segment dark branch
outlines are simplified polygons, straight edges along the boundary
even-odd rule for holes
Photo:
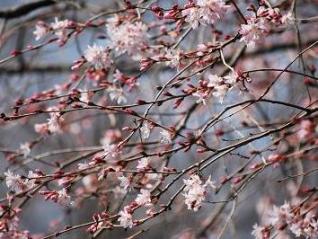
[[[57,2],[53,0],[39,0],[41,1],[36,1],[32,2],[9,9],[7,9],[0,11],[0,18],[11,19],[20,17],[29,13],[40,8],[45,7],[56,4]]]

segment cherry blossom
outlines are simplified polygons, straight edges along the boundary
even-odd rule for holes
[[[166,130],[164,130],[160,131],[160,133],[161,137],[160,142],[164,144],[168,144],[171,143],[172,139],[172,136],[170,132]]]
[[[133,226],[133,222],[132,215],[128,212],[128,208],[126,207],[121,211],[119,212],[119,216],[118,221],[120,222],[120,226],[122,226],[124,228],[132,228]]]
[[[136,168],[140,170],[143,170],[149,166],[149,158],[145,157],[139,160],[137,165]]]
[[[99,46],[95,44],[92,46],[88,46],[88,48],[86,50],[84,55],[87,61],[91,64],[96,68],[109,68],[112,63],[109,50],[105,47]]]
[[[140,129],[142,138],[144,139],[148,139],[150,135],[151,130],[150,125],[146,120],[144,123],[143,121],[142,127]]]
[[[108,143],[103,145],[104,152],[106,159],[116,159],[118,157],[119,153],[117,146],[118,145],[112,144],[108,144]]]
[[[247,24],[242,24],[241,26],[240,33],[242,36],[240,41],[243,41],[249,47],[253,47],[258,42],[263,39],[263,37],[267,34],[269,29],[268,28],[267,22],[262,18],[252,18],[247,21]]]
[[[135,201],[137,204],[142,206],[143,205],[148,206],[152,205],[151,202],[151,193],[150,191],[145,189],[141,189],[139,194],[137,196],[135,200]]]
[[[30,239],[60,237],[115,237],[210,238],[231,236],[231,220],[235,219],[236,237],[252,237],[259,239],[318,238],[318,187],[316,182],[318,137],[317,51],[318,44],[315,33],[317,19],[314,1],[251,1],[203,0],[171,1],[139,1],[123,0],[74,3],[55,1],[15,1],[18,6],[0,9],[0,16],[4,21],[1,33],[1,92],[0,120],[2,140],[0,144],[3,188],[0,210],[0,239]],[[255,219],[245,231],[246,218]],[[35,212],[37,216],[31,224],[27,222]],[[167,223],[174,229],[161,230]],[[33,226],[40,227],[41,235],[33,234],[40,229]],[[81,219],[72,218],[81,214]]]
[[[254,224],[252,233],[250,234],[253,235],[255,239],[264,239],[264,235],[265,237],[264,233],[266,229],[265,227],[260,226],[256,224]]]
[[[193,29],[197,28],[200,24],[205,25],[209,24],[213,24],[218,20],[224,17],[229,7],[230,6],[225,4],[225,1],[221,0],[196,0],[194,6],[191,6],[191,5],[184,10],[182,11],[182,15],[185,16],[185,21],[189,23]]]
[[[113,87],[111,87],[106,90],[109,92],[109,96],[112,101],[116,101],[118,105],[119,104],[125,103],[127,102],[127,98],[125,97],[124,92],[121,88]]]
[[[30,145],[29,143],[25,143],[20,145],[20,150],[23,155],[24,158],[26,158],[30,155],[31,151]]]
[[[38,41],[44,37],[48,34],[49,30],[47,26],[44,22],[41,21],[37,22],[37,23],[35,27],[35,31],[34,29],[33,33],[35,37],[35,40]]]
[[[128,178],[124,176],[122,176],[118,177],[118,178],[120,182],[120,187],[125,191],[126,191],[130,188],[131,184],[129,179]]]
[[[9,189],[17,193],[33,188],[35,185],[35,179],[28,179],[31,178],[38,176],[31,171],[30,171],[28,175],[28,178],[23,179],[20,175],[12,173],[9,169],[8,171],[4,173],[5,177],[6,184]]]
[[[203,183],[199,176],[197,175],[191,175],[189,179],[184,179],[183,181],[185,185],[184,191],[185,203],[186,204],[188,209],[190,210],[197,211],[201,207],[201,203],[205,200],[206,194],[207,193],[206,188],[208,186],[212,187],[211,186],[215,187],[210,178],[203,184]]]
[[[50,25],[53,30],[55,35],[61,40],[59,41],[64,41],[66,37],[68,27],[70,27],[72,23],[67,19],[63,20],[59,20],[56,16],[55,19]]]
[[[148,29],[146,25],[139,21],[133,22],[125,21],[122,23],[119,22],[117,17],[108,20],[106,27],[107,33],[110,40],[110,47],[113,48],[120,54],[128,53],[134,59],[139,60],[142,53],[143,49],[147,47],[148,43],[147,42],[147,31]]]

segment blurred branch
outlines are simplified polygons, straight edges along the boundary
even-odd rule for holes
[[[57,1],[51,0],[42,0],[38,1],[35,1],[21,5],[8,9],[7,9],[0,11],[0,18],[8,19],[17,18],[27,14],[40,8],[41,8],[53,5],[57,3]]]

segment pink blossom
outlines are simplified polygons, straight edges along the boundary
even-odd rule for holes
[[[108,68],[111,66],[112,62],[110,55],[110,52],[108,48],[96,45],[95,43],[93,46],[88,46],[88,48],[86,50],[84,55],[87,61],[91,64],[96,68],[98,69],[101,68]]]
[[[241,27],[240,31],[239,31],[242,36],[240,41],[243,41],[247,46],[252,47],[266,35],[269,29],[268,28],[267,22],[262,18],[255,18],[253,17],[247,21],[247,24],[242,24]]]

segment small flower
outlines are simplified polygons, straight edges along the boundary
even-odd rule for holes
[[[169,131],[163,129],[160,133],[161,137],[161,138],[160,142],[164,144],[168,144],[172,142],[172,137]]]
[[[127,177],[123,176],[122,176],[118,177],[118,178],[120,182],[120,187],[127,192],[127,189],[131,188],[130,187],[130,181]]]
[[[20,175],[14,174],[9,170],[8,171],[4,173],[5,177],[5,181],[8,188],[13,191],[17,192],[21,192],[23,187],[24,187],[24,182],[21,177]]]
[[[215,184],[212,182],[210,176],[203,185],[202,181],[198,175],[191,175],[189,179],[187,179],[183,180],[185,185],[184,191],[185,203],[187,206],[189,210],[198,211],[198,210],[201,206],[202,201],[204,201],[206,193],[206,187],[209,186],[213,188],[215,188]]]
[[[144,121],[141,128],[140,129],[142,138],[144,139],[148,139],[150,135],[150,129],[151,131],[150,126],[150,124],[146,121]]]
[[[149,166],[149,158],[145,157],[143,158],[138,161],[138,165],[136,167],[137,169],[142,170],[143,170]]]
[[[85,59],[97,69],[104,68],[108,68],[111,66],[112,62],[110,55],[110,52],[108,48],[100,46],[98,46],[95,44],[92,46],[88,46],[84,54]]]
[[[22,179],[22,177],[20,175],[14,174],[9,170],[8,171],[4,173],[5,177],[6,184],[9,189],[17,193],[33,188],[35,184],[35,179],[32,178],[36,177],[38,176],[31,171],[29,172],[28,177],[32,179],[25,178],[27,179]]]
[[[37,22],[37,23],[35,27],[35,31],[34,29],[33,33],[35,36],[35,40],[37,41],[46,36],[49,31],[48,32],[48,28],[44,22],[41,21]]]
[[[90,94],[87,92],[82,92],[80,97],[80,101],[86,103],[87,105],[90,101]]]
[[[292,208],[290,204],[288,203],[284,203],[283,205],[279,207],[275,206],[273,208],[269,213],[269,221],[271,225],[282,224],[291,222],[294,216],[292,212]]]
[[[118,150],[117,146],[114,144],[107,144],[103,145],[104,152],[105,154],[105,158],[109,159],[113,159],[117,158],[119,153]]]
[[[197,98],[196,103],[198,104],[203,103],[201,104],[206,105],[206,100],[208,96],[207,92],[201,91],[199,90],[197,91],[193,93],[192,92],[192,96],[196,97]]]
[[[35,132],[39,133],[43,135],[48,133],[48,125],[45,123],[41,123],[43,124],[35,124],[34,126]]]
[[[118,220],[120,224],[123,228],[131,228],[133,227],[133,223],[132,214],[129,213],[127,207],[124,208],[124,209],[119,212],[119,216]]]
[[[303,233],[301,222],[301,221],[299,222],[293,223],[292,222],[289,226],[290,231],[295,234],[296,237],[300,237]]]
[[[141,206],[144,205],[148,206],[151,205],[151,195],[150,191],[145,189],[141,189],[139,194],[137,196],[135,200],[136,203]]]
[[[193,29],[197,28],[200,24],[205,25],[209,24],[213,24],[218,20],[224,17],[225,14],[230,6],[225,4],[225,1],[221,0],[197,0],[195,5],[188,8],[182,11],[182,15],[185,17],[185,21],[189,23]]]
[[[266,228],[258,225],[259,224],[254,224],[253,227],[253,232],[252,230],[251,235],[253,235],[255,239],[263,239],[264,237],[264,233]]]
[[[208,87],[214,87],[220,85],[223,81],[223,79],[217,75],[210,74],[208,77],[209,82],[208,83]]]
[[[71,21],[67,20],[58,20],[57,16],[55,19],[55,22],[51,23],[51,26],[56,36],[58,36],[60,40],[66,39],[65,38],[66,36],[66,32],[67,28],[71,25]]]
[[[185,194],[184,193],[185,199],[185,204],[187,205],[188,209],[192,209],[196,212],[199,208],[201,203],[205,198],[205,189],[203,185],[202,187],[202,182],[198,175],[192,175],[189,179],[185,180],[184,181],[185,186],[184,190]]]
[[[64,187],[63,189],[58,191],[57,194],[57,202],[62,205],[69,205],[71,202],[71,198],[67,193],[66,189]]]
[[[84,170],[90,167],[90,164],[88,163],[78,163],[78,169],[80,170]]]
[[[24,158],[26,158],[30,155],[31,151],[30,144],[28,143],[23,143],[25,144],[21,144],[20,147],[20,151],[23,155]]]
[[[47,122],[49,132],[54,133],[58,133],[62,132],[61,126],[60,124],[61,120],[60,120],[58,115],[56,114],[52,114],[50,118],[48,120],[48,124]]]
[[[299,140],[304,141],[312,136],[315,130],[315,126],[312,121],[308,120],[302,120],[300,123],[300,127],[297,133]]]
[[[239,78],[239,74],[235,71],[231,71],[228,75],[224,76],[225,83],[230,85],[230,87],[234,86],[236,82],[237,82]]]
[[[173,67],[178,67],[180,66],[181,58],[182,60],[182,55],[180,51],[181,50],[167,49],[166,52],[165,56],[167,59],[166,64],[169,66],[175,68]]]
[[[109,19],[106,27],[108,36],[110,40],[110,47],[116,51],[120,54],[128,53],[128,55],[132,56],[134,60],[139,60],[141,57],[144,48],[146,48],[148,44],[147,41],[147,31],[148,29],[146,25],[139,21],[134,22],[126,21],[120,22],[117,16]]]
[[[229,89],[226,85],[218,85],[214,87],[214,90],[212,94],[214,97],[218,98],[220,103],[222,104],[225,96]]]
[[[127,100],[122,89],[120,88],[114,87],[110,87],[106,90],[109,92],[109,96],[112,101],[117,101],[117,104],[126,103],[127,101]]]
[[[292,12],[288,12],[287,14],[283,15],[281,19],[282,23],[287,25],[288,26],[294,25],[294,24],[296,20],[294,17]]]
[[[248,45],[246,46],[251,46],[251,47],[255,46],[255,43],[259,41],[267,34],[268,30],[267,22],[262,18],[252,18],[247,21],[247,24],[243,24],[241,25],[240,34],[242,34],[241,41],[246,42],[244,43]]]
[[[29,189],[33,188],[36,184],[35,184],[37,177],[38,179],[38,174],[33,172],[34,171],[29,171],[28,174],[27,179],[24,180],[26,187]]]
[[[212,189],[216,189],[217,188],[215,182],[211,180],[211,174],[206,181],[205,184],[206,188],[208,186],[212,188]]]

